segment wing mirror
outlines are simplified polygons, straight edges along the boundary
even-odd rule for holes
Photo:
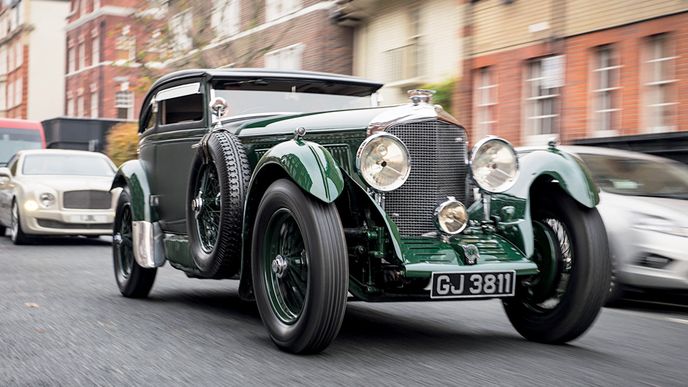
[[[9,169],[5,167],[0,167],[0,186],[4,186],[5,185],[10,181],[11,177],[11,173]]]

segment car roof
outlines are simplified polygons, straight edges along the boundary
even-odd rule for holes
[[[640,159],[658,161],[669,161],[670,159],[639,152],[602,147],[601,147],[567,145],[565,146],[558,146],[558,148],[567,152],[578,155],[582,154],[595,155],[612,156],[626,158]]]
[[[41,155],[45,154],[50,155],[92,155],[96,157],[103,157],[107,158],[107,155],[97,152],[86,151],[78,150],[74,150],[52,149],[31,149],[29,150],[21,150],[17,152],[17,155],[35,155],[37,154]]]
[[[151,90],[169,81],[178,79],[204,77],[214,78],[249,77],[280,78],[285,78],[308,79],[330,81],[357,84],[377,89],[383,86],[383,83],[368,80],[353,76],[320,72],[270,69],[262,68],[233,68],[229,69],[190,69],[173,72],[158,79],[151,88]]]

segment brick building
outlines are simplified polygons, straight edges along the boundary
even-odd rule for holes
[[[650,2],[637,0],[611,0],[603,2],[588,0],[467,0],[465,34],[465,75],[455,94],[460,117],[465,117],[474,139],[489,133],[501,135],[517,144],[542,144],[556,134],[565,142],[588,137],[611,138],[622,136],[688,131],[688,115],[679,113],[688,101],[688,2],[680,0],[658,0]]]
[[[68,0],[14,0],[0,4],[0,117],[40,120],[60,115],[62,111],[62,91],[64,87],[63,70],[62,64],[65,53],[64,46],[64,21],[68,11]]]
[[[328,16],[332,2],[315,0],[216,0],[204,2],[141,0],[71,0],[71,10],[67,26],[67,59],[65,105],[65,114],[69,116],[136,119],[139,113],[139,104],[151,82],[160,74],[180,69],[199,67],[266,67],[286,69],[297,69],[352,74],[352,29],[331,24]]]

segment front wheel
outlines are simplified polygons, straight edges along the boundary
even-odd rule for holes
[[[113,233],[113,259],[115,276],[118,287],[123,296],[131,298],[143,298],[147,297],[153,285],[157,272],[157,268],[143,268],[136,262],[134,254],[133,237],[133,222],[129,191],[125,188],[120,194],[117,205]]]
[[[339,330],[344,316],[348,286],[347,250],[342,225],[335,205],[322,203],[304,193],[293,182],[283,179],[275,182],[267,189],[259,205],[253,230],[252,255],[252,277],[257,304],[261,317],[273,340],[279,348],[292,353],[315,353],[324,350],[335,338]]]
[[[20,211],[16,200],[12,203],[11,216],[10,237],[12,242],[16,245],[21,245],[25,244],[29,242],[29,238],[24,232],[21,225]]]
[[[592,325],[606,299],[610,282],[610,265],[605,228],[597,210],[583,207],[563,192],[555,191],[545,195],[535,196],[532,205],[535,252],[533,259],[538,265],[540,272],[537,276],[521,283],[517,289],[515,297],[504,301],[506,313],[513,326],[523,336],[532,341],[555,344],[568,342],[580,336]]]

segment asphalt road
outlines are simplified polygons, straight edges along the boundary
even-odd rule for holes
[[[206,281],[191,279],[167,266],[161,269],[149,300],[131,300],[120,297],[114,279],[108,240],[61,239],[30,246],[13,246],[6,237],[0,240],[0,385],[159,385],[349,385],[522,385],[565,386],[582,385],[657,386],[686,385],[688,378],[688,307],[632,302],[624,309],[605,309],[592,329],[580,339],[566,346],[550,346],[526,342],[512,329],[498,301],[386,304],[350,303],[340,336],[324,353],[312,356],[295,356],[279,352],[269,340],[254,305],[240,302],[235,281]]]

